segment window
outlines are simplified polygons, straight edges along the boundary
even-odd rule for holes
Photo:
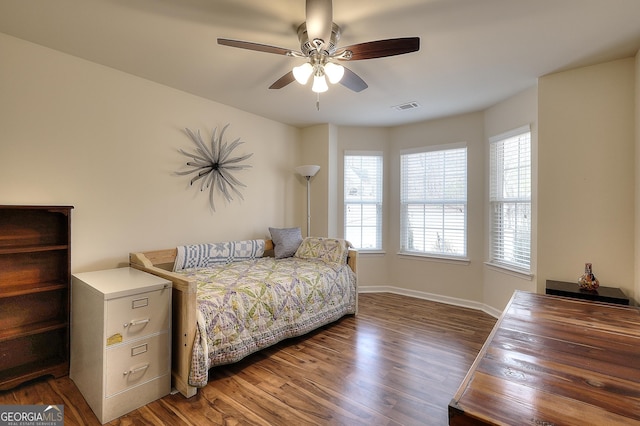
[[[425,148],[415,151],[401,151],[401,252],[459,258],[466,258],[467,186],[467,148],[463,143],[449,146]]]
[[[530,271],[531,244],[531,141],[529,125],[490,139],[490,262],[495,264]]]
[[[364,250],[382,250],[382,207],[383,157],[381,152],[366,152],[362,153],[350,152],[345,152],[344,161],[344,178],[345,238],[353,244],[356,248]]]

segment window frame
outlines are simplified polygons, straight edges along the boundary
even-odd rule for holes
[[[429,258],[459,261],[468,261],[468,162],[468,147],[465,142],[442,145],[434,145],[402,150],[400,152],[400,245],[399,254]],[[459,150],[464,150],[464,160],[462,168],[452,170],[464,174],[463,178],[457,180],[464,183],[463,196],[459,198],[449,198],[445,195],[439,202],[434,201],[421,203],[411,203],[406,199],[408,189],[405,183],[406,176],[405,165],[405,157],[414,154],[443,153]],[[408,248],[409,232],[407,223],[408,219],[408,208],[409,204],[435,205],[442,206],[443,216],[442,231],[445,235],[445,206],[463,206],[461,226],[462,237],[457,241],[462,248],[462,252],[457,254],[445,251],[427,250],[412,250]],[[446,180],[446,174],[443,170],[444,178]],[[444,170],[452,171],[450,167]],[[447,185],[443,184],[444,191]],[[421,229],[427,229],[424,225]]]
[[[383,252],[384,237],[383,233],[384,213],[384,152],[377,150],[345,150],[343,154],[343,231],[345,239],[349,240],[350,234],[347,230],[349,226],[348,215],[348,208],[351,206],[369,206],[374,205],[376,212],[376,220],[375,233],[376,247],[359,247],[354,241],[350,241],[359,252],[370,253],[378,253]],[[350,200],[348,195],[349,191],[347,187],[347,175],[348,171],[347,162],[347,157],[373,157],[377,163],[378,173],[377,173],[375,186],[377,194],[376,200],[371,201],[361,201]],[[360,242],[363,242],[364,228],[372,228],[363,224],[364,220],[361,218],[359,226],[353,226],[350,228],[360,228]]]

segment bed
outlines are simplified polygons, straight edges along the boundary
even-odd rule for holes
[[[187,398],[195,395],[198,388],[207,385],[209,368],[235,362],[252,353],[290,337],[300,336],[349,314],[357,314],[357,279],[356,274],[357,252],[345,240],[311,237],[303,240],[293,255],[283,256],[275,252],[274,240],[253,240],[182,246],[171,249],[130,253],[130,266],[170,280],[173,284],[172,365],[172,385]]]

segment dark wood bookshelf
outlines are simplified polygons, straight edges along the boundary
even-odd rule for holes
[[[70,221],[72,206],[5,206],[0,206],[0,390],[7,390],[30,380],[43,376],[61,377],[69,373],[69,318],[71,266],[70,237]]]

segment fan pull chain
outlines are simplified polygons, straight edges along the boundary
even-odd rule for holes
[[[320,109],[320,94],[318,91],[317,96],[316,105],[318,112]]]

